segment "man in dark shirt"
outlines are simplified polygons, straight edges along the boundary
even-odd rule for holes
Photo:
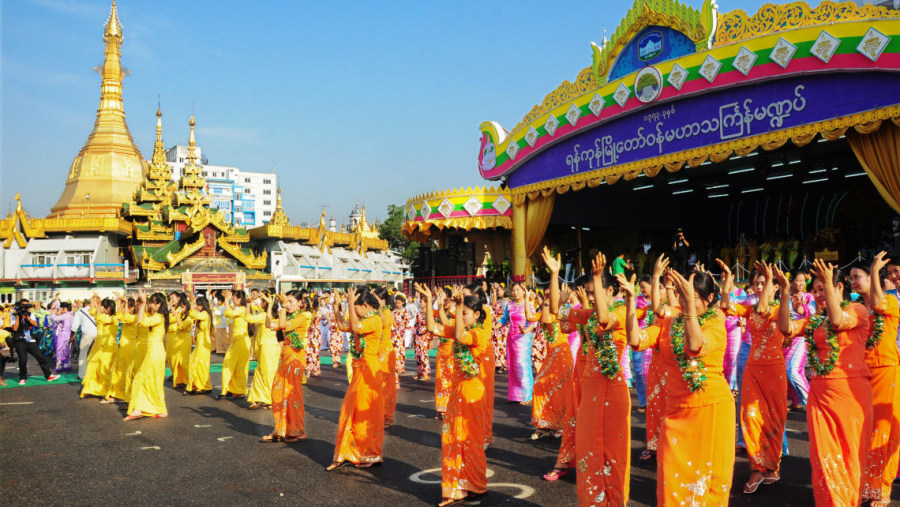
[[[674,255],[673,256],[674,268],[680,273],[686,275],[688,268],[688,262],[690,255],[690,243],[686,240],[682,229],[679,228],[674,239],[673,246]]]

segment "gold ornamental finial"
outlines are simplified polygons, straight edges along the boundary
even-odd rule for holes
[[[110,38],[116,38],[120,44],[124,36],[122,26],[117,16],[116,0],[113,0],[109,17],[105,26],[104,35],[104,40],[108,42]]]
[[[276,208],[269,222],[272,225],[285,226],[289,225],[289,220],[283,210],[282,206],[281,191],[279,186],[277,193]]]
[[[195,164],[195,135],[194,130],[196,123],[192,113],[189,123],[190,127],[189,143],[188,164]]]

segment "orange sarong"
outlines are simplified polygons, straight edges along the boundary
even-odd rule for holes
[[[561,441],[557,459],[557,463],[561,464],[565,463],[575,467],[576,447],[575,441],[576,437],[577,415],[577,410],[581,400],[582,394],[581,386],[586,362],[586,357],[582,349],[578,351],[573,371],[572,384],[572,388],[569,393],[569,398],[566,404],[566,410]],[[582,340],[584,340],[584,333],[582,332]]]
[[[707,380],[698,391],[691,391],[678,365],[670,333],[674,317],[660,317],[643,331],[638,350],[659,346],[658,356],[667,380],[665,409],[658,439],[657,501],[658,505],[682,505],[713,506],[727,505],[734,471],[735,403],[723,373],[723,367],[727,339],[723,314],[718,313],[703,323],[702,328],[705,343],[697,353],[687,352],[688,358],[701,358],[705,364]]]
[[[817,375],[811,380],[807,406],[807,422],[809,435],[813,493],[817,506],[855,506],[860,504],[863,490],[862,470],[865,465],[871,436],[873,416],[872,399],[872,387],[869,380],[870,373],[865,360],[865,345],[868,334],[868,312],[862,305],[853,303],[843,311],[840,329],[836,330],[838,345],[838,358],[834,368],[825,376]],[[826,327],[830,325],[827,321],[815,331],[813,336],[820,361],[825,364],[830,348],[827,341]],[[811,317],[792,322],[791,338],[802,334]]]
[[[647,379],[647,399],[645,424],[646,430],[646,448],[651,451],[657,451],[659,432],[665,408],[667,378],[666,371],[663,367],[658,348],[652,350]]]
[[[885,296],[873,310],[884,318],[882,338],[875,347],[866,351],[866,360],[870,370],[873,401],[873,428],[864,471],[864,483],[863,500],[874,499],[889,499],[900,458],[900,420],[898,413],[900,406],[900,359],[895,341],[893,337],[897,336],[898,322],[900,318],[900,305],[895,297]],[[869,330],[873,332],[875,315],[870,313]]]
[[[746,317],[747,328],[751,335],[751,347],[744,371],[741,389],[741,426],[751,468],[762,473],[779,470],[782,453],[783,436],[787,413],[786,399],[787,387],[787,378],[783,351],[784,337],[777,329],[778,306],[771,306],[763,315],[750,306],[731,304],[727,315]]]
[[[448,339],[440,339],[436,359],[435,384],[435,406],[438,413],[445,413],[448,405],[452,383],[453,375],[452,341]]]
[[[352,358],[353,375],[343,401],[339,421],[333,462],[349,461],[355,464],[381,462],[384,433],[384,421],[382,393],[382,361],[379,354],[382,337],[382,320],[377,314],[361,321],[353,331],[351,347],[360,347],[362,337],[367,341],[361,358]]]
[[[459,368],[454,371],[450,398],[442,427],[441,439],[442,445],[441,489],[443,498],[463,499],[469,492],[478,494],[485,493],[487,489],[487,467],[484,443],[486,441],[484,419],[487,402],[485,386],[480,370],[485,363],[484,357],[490,345],[490,329],[477,327],[463,334],[459,341],[460,345],[467,346],[476,364],[480,365],[479,373],[469,376]],[[443,336],[453,335],[454,328],[447,326],[437,326],[436,335]]]
[[[559,324],[555,323],[545,324],[545,335],[548,340],[548,352],[537,375],[533,390],[532,424],[539,429],[555,431],[561,430],[565,427],[567,406],[571,398],[572,380],[574,372],[574,363],[566,336],[559,332]]]
[[[396,356],[392,336],[395,324],[393,312],[385,305],[381,310],[383,326],[382,337],[379,348],[379,358],[381,365],[381,371],[380,375],[383,405],[384,424],[392,425],[394,421],[394,413],[396,406],[397,387],[395,378],[397,374]]]
[[[274,434],[283,438],[306,438],[304,418],[305,411],[302,386],[307,361],[305,349],[301,350],[295,350],[289,341],[285,341],[282,351],[280,363],[272,386],[271,407],[274,418]]]

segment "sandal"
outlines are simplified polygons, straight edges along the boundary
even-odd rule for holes
[[[164,418],[168,417],[168,414],[166,413],[162,413],[164,414],[156,414],[151,417],[155,419]]]
[[[571,467],[567,467],[563,468],[561,467],[555,466],[551,471],[541,477],[547,481],[553,482],[558,480],[563,477],[567,475],[571,472]]]
[[[249,411],[250,410],[255,410],[259,409],[264,405],[260,402],[256,402],[248,406]]]
[[[262,437],[259,442],[268,443],[276,443],[282,438],[273,433]]]
[[[646,406],[638,406],[636,410],[637,413],[646,413]]]
[[[766,485],[774,484],[780,480],[780,474],[774,474],[776,475],[770,477],[766,477],[764,476],[763,484]]]
[[[130,414],[123,419],[123,422],[131,421],[139,419],[143,417],[143,415],[141,414]]]
[[[647,449],[644,449],[641,453],[640,457],[639,458],[640,461],[649,461],[655,458],[655,452],[651,450]]]
[[[764,481],[764,477],[761,476],[759,480],[752,483],[748,481],[745,485],[743,489],[743,494],[752,494],[756,492],[758,488]]]
[[[284,443],[289,444],[296,443],[305,440],[305,438],[298,437],[294,436],[295,437],[287,437],[283,439]]]
[[[333,471],[343,467],[350,464],[350,462],[345,460],[346,461],[338,462],[332,462],[332,464],[327,467],[326,466],[326,471]]]

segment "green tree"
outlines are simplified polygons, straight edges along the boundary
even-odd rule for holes
[[[379,231],[380,237],[388,242],[390,249],[401,253],[404,261],[410,264],[415,261],[418,256],[419,249],[422,245],[417,242],[409,240],[402,235],[402,228],[406,219],[404,206],[389,204],[387,208],[387,217],[379,226]]]

